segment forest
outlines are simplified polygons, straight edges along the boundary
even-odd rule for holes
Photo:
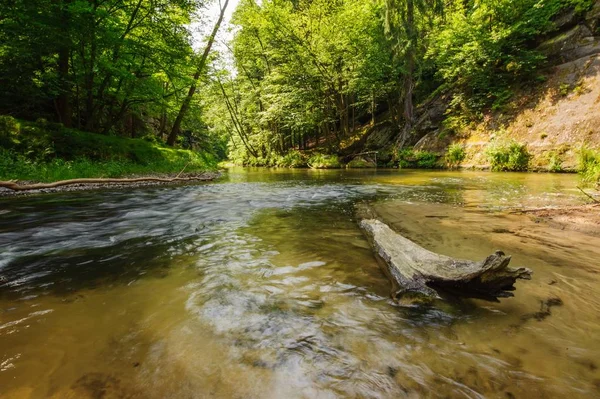
[[[548,59],[539,46],[558,31],[566,15],[572,25],[583,20],[594,6],[594,0],[242,0],[237,4],[191,0],[7,0],[0,8],[0,105],[3,165],[20,161],[51,162],[55,159],[107,158],[93,153],[68,154],[72,148],[57,148],[52,137],[41,144],[26,131],[67,130],[107,136],[141,139],[161,148],[167,146],[206,152],[214,161],[225,158],[242,165],[335,167],[349,162],[364,150],[377,150],[379,166],[436,166],[439,156],[410,150],[428,130],[423,126],[428,109],[441,106],[438,131],[441,137],[454,135],[470,124],[486,120],[492,112],[502,112],[515,97],[515,91],[543,84]],[[500,170],[527,170],[527,151],[515,142],[489,157]],[[596,151],[587,151],[586,172],[594,177],[600,168]],[[449,146],[445,159],[450,163],[460,162],[465,155],[460,145]],[[375,129],[390,133],[374,145],[364,145]],[[229,26],[222,22],[230,7],[235,7]],[[212,4],[221,14],[212,16],[207,6]],[[191,27],[201,25],[203,34],[194,31]]]
[[[600,0],[0,0],[0,399],[115,398],[181,399],[432,398],[600,398],[600,23]]]

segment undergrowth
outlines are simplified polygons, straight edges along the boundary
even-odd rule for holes
[[[209,153],[169,148],[141,139],[132,139],[84,132],[73,129],[67,129],[58,124],[23,122],[3,115],[0,119],[0,180],[30,180],[44,182],[77,178],[108,177],[112,178],[130,175],[148,175],[180,172],[185,167],[186,172],[209,170],[216,168],[216,159]]]
[[[341,164],[338,157],[335,155],[328,155],[324,154],[316,153],[309,158],[308,163],[309,167],[316,169],[333,169],[340,168]]]
[[[405,148],[398,152],[396,156],[399,168],[433,169],[439,167],[438,162],[439,156],[434,153],[426,151],[417,151],[410,149]]]
[[[528,170],[531,157],[527,149],[526,145],[513,141],[507,142],[495,142],[489,145],[486,151],[486,155],[490,163],[492,170],[497,171],[524,171]]]
[[[463,146],[459,144],[455,143],[450,145],[446,153],[445,157],[447,165],[451,168],[457,167],[464,160],[466,156],[466,152]]]
[[[579,153],[579,170],[582,177],[585,182],[589,184],[598,185],[600,184],[600,150],[595,150],[587,147],[583,147]]]

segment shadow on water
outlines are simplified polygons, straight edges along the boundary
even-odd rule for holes
[[[153,244],[149,239],[142,237],[128,240],[106,248],[90,248],[56,251],[48,254],[25,256],[10,262],[2,268],[3,281],[0,285],[0,299],[9,300],[34,295],[72,295],[81,290],[100,288],[104,285],[127,284],[139,278],[165,278],[174,259],[167,255],[170,245]]]

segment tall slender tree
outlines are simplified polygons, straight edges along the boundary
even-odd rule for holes
[[[229,0],[225,0],[224,4],[222,5],[218,19],[210,35],[193,77],[193,80],[187,95],[184,99],[167,140],[168,145],[173,146],[180,132],[182,122],[189,109],[191,101],[197,89],[197,85],[200,78],[205,69],[206,63],[217,34],[223,21],[229,2]]]

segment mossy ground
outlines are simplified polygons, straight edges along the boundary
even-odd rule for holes
[[[3,116],[0,120],[0,180],[27,180],[45,182],[77,178],[110,177],[114,178],[132,175],[148,175],[178,173],[185,167],[185,172],[196,172],[215,169],[218,161],[211,153],[169,148],[152,141],[97,134],[64,128],[60,125],[43,122],[26,122]]]

